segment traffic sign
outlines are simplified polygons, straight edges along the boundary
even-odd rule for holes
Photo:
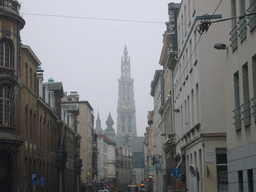
[[[173,170],[173,177],[179,177],[179,176],[181,173],[181,169],[179,168],[175,169],[171,169]]]
[[[37,184],[37,172],[32,172],[31,177],[32,177],[32,181],[30,182],[34,185]]]
[[[45,186],[45,177],[41,177],[40,180],[40,186]]]

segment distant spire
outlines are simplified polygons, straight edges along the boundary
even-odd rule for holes
[[[127,46],[125,45],[123,53],[126,57],[128,55]]]
[[[112,118],[110,112],[108,118],[106,121],[107,128],[105,130],[105,135],[109,137],[111,140],[115,141],[116,137],[115,131],[113,127],[112,127],[114,124],[114,122]]]
[[[96,133],[103,133],[103,129],[101,127],[101,121],[99,116],[99,112],[98,110],[97,120],[96,121],[96,125],[95,129]]]
[[[106,119],[106,124],[108,127],[112,127],[114,124],[114,122],[111,116],[110,111],[109,114],[107,121]]]

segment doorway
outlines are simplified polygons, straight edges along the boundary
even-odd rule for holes
[[[3,150],[4,151],[0,151],[0,189],[3,191],[7,192],[11,192],[13,191],[12,186],[13,188],[13,159],[11,153],[7,151]]]

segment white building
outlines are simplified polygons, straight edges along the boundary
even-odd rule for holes
[[[226,115],[227,137],[228,153],[227,157],[228,161],[228,173],[229,191],[235,192],[242,191],[247,191],[252,192],[256,190],[256,136],[256,52],[256,15],[251,15],[251,16],[234,19],[226,22],[222,35],[223,36],[222,41],[218,42],[227,45],[228,50],[219,50],[218,56],[221,55],[225,55],[226,59],[222,64],[226,67],[225,74],[226,79],[225,90]],[[222,6],[227,8],[223,10],[223,18],[237,17],[256,12],[256,0],[230,0],[228,1],[223,1]]]
[[[105,138],[105,135],[98,134],[97,142],[98,154],[98,181],[102,181],[102,179],[107,178],[108,172],[108,160],[107,156],[108,148],[108,144]]]
[[[222,38],[223,27],[225,26],[223,22],[212,24],[205,34],[199,26],[202,22],[206,22],[209,18],[212,21],[222,18],[221,12],[225,10],[225,7],[218,7],[220,1],[216,0],[182,0],[180,10],[177,21],[178,25],[178,52],[176,60],[176,65],[173,71],[173,81],[174,91],[173,96],[174,103],[175,131],[177,144],[176,147],[176,155],[182,157],[177,166],[186,167],[181,169],[181,174],[187,177],[181,177],[182,191],[186,190],[195,192],[200,191],[227,191],[227,166],[226,155],[227,151],[226,140],[225,109],[225,86],[225,67],[223,64],[223,55],[216,57],[218,50],[214,49],[214,44]],[[208,17],[204,14],[210,15]]]
[[[107,180],[109,184],[114,183],[116,179],[116,143],[114,142],[105,135],[103,134],[98,134],[97,142],[98,150],[98,180],[101,181],[107,182]]]

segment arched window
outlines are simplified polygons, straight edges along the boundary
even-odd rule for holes
[[[0,67],[14,68],[13,61],[13,47],[11,41],[5,40],[7,39],[3,39],[1,40],[0,41]]]
[[[132,128],[131,123],[132,125],[132,118],[129,114],[128,119],[128,132],[132,132]]]
[[[10,125],[10,88],[6,86],[0,86],[0,124],[8,126]]]

